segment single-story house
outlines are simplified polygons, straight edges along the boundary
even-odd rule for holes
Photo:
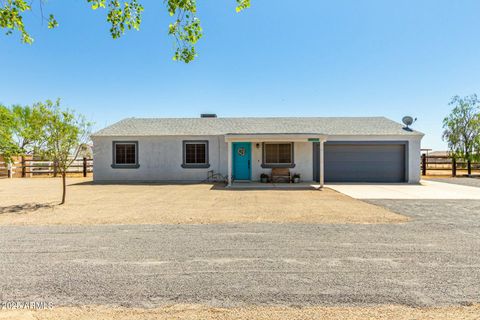
[[[262,118],[256,117],[222,118],[210,114],[195,118],[127,118],[101,130],[92,135],[94,155],[94,181],[171,181],[200,182],[213,175],[227,177],[229,185],[234,181],[259,181],[261,173],[270,174],[273,168],[288,168],[292,174],[300,174],[301,181],[334,182],[399,182],[418,183],[420,179],[420,145],[423,134],[384,117],[280,117]]]

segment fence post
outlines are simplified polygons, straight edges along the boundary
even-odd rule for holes
[[[83,159],[83,177],[87,177],[87,159],[85,156]]]
[[[472,175],[471,174],[472,169],[471,166],[471,161],[469,158],[467,161],[467,168],[468,176]]]
[[[456,177],[456,159],[454,156],[452,159],[452,176],[455,177]]]
[[[7,165],[7,176],[8,178],[12,178],[13,174],[12,173],[12,164],[9,162]]]
[[[425,176],[426,176],[427,168],[426,154],[422,154],[422,175]]]

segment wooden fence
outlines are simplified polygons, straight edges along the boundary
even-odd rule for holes
[[[450,171],[452,176],[456,176],[458,170],[466,170],[468,174],[471,174],[475,169],[476,171],[480,170],[480,163],[476,162],[469,162],[462,159],[457,159],[450,156],[428,156],[425,154],[422,155],[421,167],[422,175],[427,175],[429,171]]]
[[[0,177],[8,177],[12,178],[23,177],[46,176],[57,176],[59,172],[58,167],[54,161],[27,158],[23,161],[19,158],[15,158],[13,164],[8,165],[4,162],[0,162]],[[93,172],[93,159],[85,158],[77,158],[72,163],[67,170],[67,174],[76,174],[81,175],[86,178],[89,173]]]

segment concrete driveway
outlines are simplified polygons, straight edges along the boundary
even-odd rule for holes
[[[427,180],[422,180],[420,184],[328,184],[327,187],[335,190],[356,199],[414,199],[449,200],[480,200],[480,188],[472,186],[461,185]]]

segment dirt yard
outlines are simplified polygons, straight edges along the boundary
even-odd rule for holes
[[[414,308],[401,306],[359,307],[317,307],[299,308],[277,307],[249,307],[225,309],[191,305],[176,305],[168,307],[155,309],[138,309],[93,307],[71,308],[56,308],[48,310],[31,311],[27,310],[0,310],[0,320],[54,320],[58,319],[71,320],[144,320],[178,319],[188,320],[207,319],[244,320],[248,319],[267,320],[307,319],[330,320],[339,320],[343,319],[354,320],[379,319],[414,320],[470,320],[477,319],[480,312],[480,305],[461,307]]]
[[[381,207],[356,200],[330,189],[316,190],[228,190],[221,185],[205,184],[175,185],[151,184],[95,184],[89,179],[68,179],[67,203],[63,206],[58,205],[61,195],[61,180],[52,178],[33,178],[31,179],[0,179],[0,225],[92,224],[190,224],[263,222],[282,223],[286,222],[301,223],[396,223],[408,221],[407,217],[391,212]]]

